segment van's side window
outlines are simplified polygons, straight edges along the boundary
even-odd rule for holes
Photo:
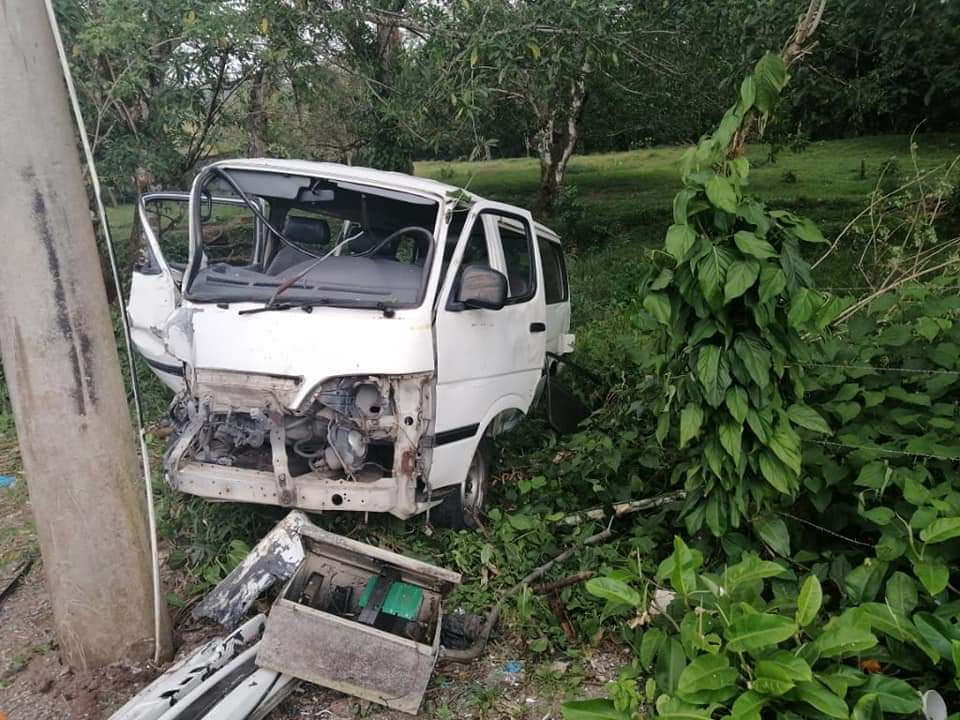
[[[565,265],[561,245],[539,237],[538,241],[543,272],[545,301],[548,305],[566,301],[568,296]]]
[[[533,296],[535,289],[535,270],[530,239],[527,233],[523,229],[505,221],[499,221],[498,226],[506,266],[508,283],[508,300],[523,300]]]

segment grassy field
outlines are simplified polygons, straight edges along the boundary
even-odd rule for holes
[[[752,163],[751,188],[763,199],[789,209],[801,209],[829,229],[855,215],[875,186],[882,166],[893,157],[904,173],[912,166],[909,136],[891,135],[810,143],[803,152],[781,151],[774,163],[769,162],[767,145],[752,145],[747,154]],[[585,206],[603,223],[628,231],[636,230],[641,241],[654,242],[660,239],[673,196],[680,186],[678,164],[683,147],[660,147],[629,152],[574,157],[570,162],[565,183],[575,186]],[[421,162],[416,165],[417,174],[466,187],[481,195],[506,202],[530,204],[540,179],[537,160],[522,158],[473,163],[461,162]],[[917,136],[919,165],[927,167],[948,161],[960,153],[960,134],[930,134]]]

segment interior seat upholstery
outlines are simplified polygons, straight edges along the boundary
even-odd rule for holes
[[[328,222],[321,218],[313,218],[292,216],[288,216],[285,223],[283,232],[286,237],[293,242],[319,250],[329,244],[331,234]],[[312,259],[312,256],[294,247],[284,244],[278,249],[266,270],[267,275],[278,275],[291,267],[304,261]]]

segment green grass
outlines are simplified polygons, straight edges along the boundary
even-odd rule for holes
[[[747,154],[752,163],[751,188],[763,199],[789,209],[802,209],[829,232],[858,211],[877,182],[881,165],[894,156],[904,172],[911,168],[909,136],[889,135],[811,143],[803,152],[782,151],[774,164],[767,160],[767,146],[751,145]],[[685,147],[659,147],[650,149],[571,158],[565,183],[577,186],[581,200],[597,218],[628,231],[640,230],[640,240],[658,240],[664,228],[655,224],[668,218],[671,200],[680,186],[678,162]],[[539,182],[539,164],[534,158],[473,162],[421,162],[416,165],[416,174],[463,186],[492,199],[524,205],[531,204]],[[927,167],[948,161],[960,153],[960,134],[934,134],[917,136],[921,166]],[[861,162],[865,173],[861,178]]]

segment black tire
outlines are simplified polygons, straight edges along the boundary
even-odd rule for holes
[[[457,530],[478,527],[480,518],[486,507],[492,472],[492,453],[489,440],[483,439],[477,449],[468,470],[468,475],[459,485],[444,489],[445,494],[441,503],[430,511],[430,520],[433,525]]]

